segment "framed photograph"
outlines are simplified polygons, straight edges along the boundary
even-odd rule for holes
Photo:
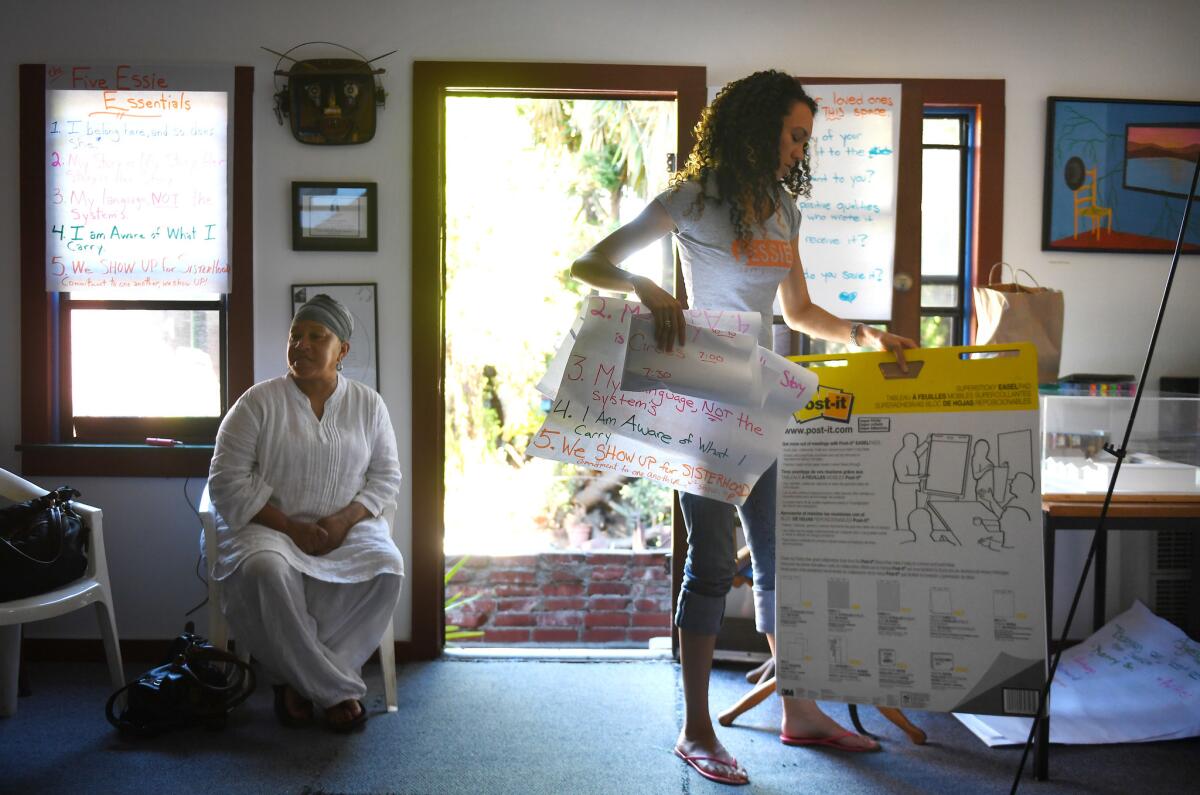
[[[1200,103],[1161,101],[1050,97],[1048,101],[1042,241],[1042,250],[1136,253],[1173,253],[1200,146]],[[1200,213],[1193,213],[1184,240],[1184,252],[1200,253]]]
[[[376,182],[292,182],[292,228],[293,250],[377,251],[377,199]]]
[[[317,283],[312,284],[294,284],[290,287],[292,314],[303,304],[316,295],[325,294],[346,306],[354,320],[354,327],[349,341],[350,349],[343,362],[342,375],[364,383],[378,391],[379,356],[378,352],[377,283]]]

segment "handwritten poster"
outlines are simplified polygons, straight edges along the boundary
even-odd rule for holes
[[[173,76],[159,70],[122,65],[104,67],[48,66],[46,100],[46,219],[47,291],[152,288],[156,291],[229,292],[228,191],[229,150],[227,136],[229,91],[192,90],[197,84],[183,69]]]
[[[1200,644],[1192,640],[1179,628],[1153,614],[1146,606],[1138,601],[1083,642],[1063,652],[1050,692],[1050,742],[1073,744],[1144,742],[1200,736]],[[958,714],[958,718],[990,746],[1025,743],[1032,719]]]
[[[810,294],[816,303],[836,315],[867,320],[890,320],[894,262],[901,85],[895,84],[806,85],[819,106],[810,148],[813,171],[812,197],[798,201],[803,217],[799,245]]]
[[[804,405],[817,387],[816,377],[772,352],[746,342],[756,339],[760,314],[705,310],[686,310],[686,344],[669,353],[654,348],[649,326],[644,322],[650,312],[641,305],[614,298],[591,297],[540,386],[557,381],[555,387],[544,391],[553,401],[551,412],[525,451],[531,455],[658,481],[679,490],[741,505],[760,476],[778,456],[784,428],[791,413]],[[639,391],[629,388],[636,381]]]
[[[917,349],[907,353],[911,377],[891,377],[880,368],[893,360],[889,353],[862,353],[841,357],[803,357],[818,367],[819,389],[785,432],[780,467],[777,515],[777,680],[784,695],[903,708],[1005,715],[1036,715],[1038,693],[1045,681],[1045,612],[1039,469],[1033,465],[1038,425],[1036,353],[1032,345]],[[1016,356],[963,360],[965,354],[1016,349]],[[843,358],[845,366],[819,366],[833,358]]]

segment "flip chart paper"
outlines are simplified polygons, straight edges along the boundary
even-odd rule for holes
[[[673,389],[685,392],[690,396],[731,403],[745,402],[748,395],[760,395],[765,398],[761,383],[762,369],[757,356],[757,320],[746,329],[735,323],[736,328],[723,328],[721,323],[730,313],[705,313],[713,316],[714,328],[692,326],[690,345],[675,345],[670,353],[655,347],[654,320],[650,315],[634,315],[630,320],[630,330],[621,382],[626,391],[647,391],[655,389]]]
[[[1115,618],[1082,643],[1064,651],[1051,688],[1050,705],[1050,741],[1055,743],[1084,744],[1141,742],[1200,736],[1200,644],[1188,638],[1181,629],[1153,614],[1146,606],[1136,600],[1130,609]],[[1027,741],[1032,719],[986,715],[955,714],[961,721],[989,746],[1021,744]]]
[[[839,357],[801,357],[815,366],[821,385],[786,430],[780,460],[777,517],[777,684],[783,695],[928,710],[1033,715],[1044,676],[1045,622],[1038,472],[1017,470],[996,460],[999,437],[1010,454],[1019,442],[1033,451],[1037,427],[1036,355],[1031,345],[913,350],[906,358],[921,370],[915,378],[884,378],[879,365],[893,361],[889,353],[864,353]],[[963,360],[964,353],[1015,349],[1017,356]],[[819,366],[833,358],[843,359],[844,367]]]
[[[229,156],[228,136],[229,92],[198,88],[231,80],[231,71],[176,68],[166,71],[120,65],[115,67],[48,66],[47,71],[46,112],[46,221],[47,291],[153,289],[157,292],[225,293],[229,291],[228,188]]]
[[[815,375],[756,344],[758,313],[686,310],[687,338],[678,355],[637,350],[642,365],[636,376],[648,390],[634,392],[625,382],[631,348],[652,347],[642,322],[634,329],[633,318],[650,316],[644,306],[614,298],[592,297],[582,311],[578,329],[568,336],[550,367],[551,374],[562,370],[550,413],[526,450],[531,455],[617,472],[632,477],[647,477],[679,490],[741,505],[762,473],[778,458],[780,442],[790,413],[805,405],[817,386]],[[727,399],[700,396],[714,393],[714,383]]]
[[[806,85],[819,106],[809,153],[813,171],[812,196],[798,201],[804,219],[798,243],[812,301],[838,316],[874,320],[890,320],[894,262],[901,86],[897,84]]]

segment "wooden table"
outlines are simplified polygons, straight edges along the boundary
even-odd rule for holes
[[[1200,493],[1114,493],[1097,546],[1093,569],[1093,631],[1099,630],[1105,623],[1105,607],[1108,530],[1147,530],[1186,529],[1200,525]],[[1042,495],[1045,560],[1047,658],[1054,644],[1052,635],[1053,613],[1053,583],[1055,535],[1059,530],[1096,530],[1105,495],[1101,493],[1057,493]],[[1038,727],[1035,757],[1035,776],[1039,781],[1048,779],[1048,756],[1049,720],[1048,715]]]
[[[1187,529],[1200,519],[1200,493],[1139,494],[1114,494],[1105,523],[1105,530],[1142,530]],[[1082,494],[1045,494],[1042,499],[1048,577],[1047,584],[1047,623],[1052,623],[1050,587],[1053,575],[1054,534],[1061,529],[1095,529],[1104,500],[1103,493]],[[1094,579],[1093,632],[1104,625],[1107,551],[1107,532],[1103,532],[1098,544],[1093,575]]]

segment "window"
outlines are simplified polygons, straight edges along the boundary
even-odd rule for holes
[[[59,69],[42,65],[22,65],[20,75],[22,363],[22,469],[28,474],[181,476],[206,474],[217,427],[225,410],[252,382],[252,275],[250,209],[252,68],[234,69],[229,146],[218,149],[232,154],[215,161],[222,172],[218,207],[209,209],[216,223],[197,232],[185,223],[168,229],[156,227],[159,249],[168,250],[167,240],[221,233],[220,251],[228,251],[229,292],[212,292],[205,279],[193,277],[188,290],[167,293],[140,285],[113,287],[122,267],[132,268],[142,282],[142,272],[156,267],[174,277],[175,266],[152,266],[156,259],[94,260],[84,241],[111,241],[117,235],[150,235],[152,207],[191,202],[198,208],[210,199],[188,189],[187,164],[180,160],[158,159],[163,168],[175,168],[168,181],[183,188],[177,197],[125,188],[113,174],[89,182],[84,155],[69,163],[65,138],[62,152],[47,144],[49,132],[66,132],[48,125],[48,108],[58,108],[78,69],[90,70],[87,85],[106,88],[103,111],[85,114],[73,131],[128,141],[136,135],[146,136],[145,152],[175,133],[158,107],[126,83],[147,77],[127,67]],[[88,203],[60,190],[60,176],[73,166],[78,193],[90,192]],[[104,289],[89,288],[84,273],[98,274],[113,266]],[[80,240],[78,260],[59,256],[63,240]],[[185,445],[173,448],[147,447],[147,437],[178,439]],[[63,203],[77,202],[74,220],[63,213]],[[65,276],[54,293],[46,290],[56,273]],[[171,101],[173,92],[158,92],[157,102]],[[94,213],[79,213],[84,206],[94,207]]]
[[[211,443],[226,406],[224,399],[223,334],[225,313],[223,296],[213,295],[206,300],[107,300],[78,293],[64,293],[59,300],[58,334],[60,441],[70,442],[120,443],[141,441],[148,436],[181,440],[192,443]]]
[[[967,343],[969,320],[970,272],[966,266],[971,250],[972,185],[973,163],[973,111],[969,109],[930,108],[925,111],[922,128],[922,144],[920,342],[923,347],[939,347]]]

